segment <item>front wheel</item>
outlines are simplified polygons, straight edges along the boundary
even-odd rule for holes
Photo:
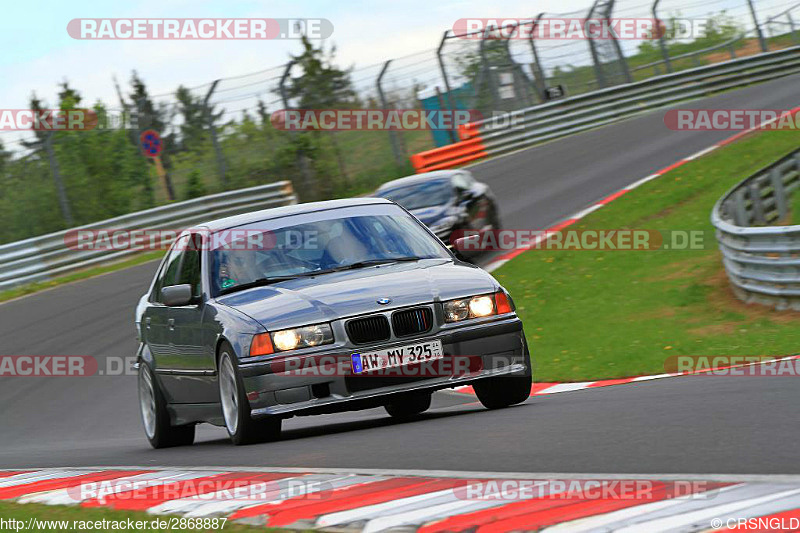
[[[473,388],[481,404],[490,409],[502,408],[523,402],[528,399],[531,393],[532,381],[532,365],[526,339],[522,338],[523,348],[522,353],[525,369],[521,375],[498,376],[481,380],[474,383]]]
[[[233,360],[233,351],[230,345],[224,344],[222,348],[219,361],[219,380],[220,402],[227,431],[232,442],[236,445],[245,445],[275,440],[279,437],[281,429],[281,419],[276,417],[256,420],[250,416],[250,405],[245,392],[243,381]]]
[[[146,436],[152,447],[156,449],[184,445],[190,445],[194,442],[195,434],[195,425],[172,426],[166,406],[166,402],[152,371],[147,363],[141,362],[138,375],[138,386],[140,410]]]
[[[415,417],[425,411],[431,406],[432,394],[424,392],[400,396],[398,399],[386,405],[385,408],[389,415],[400,420],[407,420]]]
[[[529,397],[531,392],[532,378],[530,374],[521,376],[499,376],[485,379],[478,381],[473,384],[473,388],[478,398],[482,405],[489,409],[496,409],[506,407],[523,402]]]

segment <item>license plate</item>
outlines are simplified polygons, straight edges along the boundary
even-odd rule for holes
[[[377,370],[397,367],[436,360],[444,358],[442,344],[439,339],[426,342],[401,346],[370,352],[352,354],[351,359],[353,372],[357,374]]]

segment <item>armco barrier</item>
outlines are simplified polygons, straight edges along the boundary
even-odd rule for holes
[[[796,150],[742,181],[720,199],[714,207],[711,217],[727,274],[736,296],[747,302],[755,302],[773,306],[779,309],[791,309],[800,310],[800,225],[777,225],[786,222],[791,213],[789,199],[792,192],[800,188],[800,150]]]
[[[470,162],[487,156],[488,154],[479,135],[476,137],[431,150],[412,155],[411,160],[413,166],[418,173],[444,169],[449,168]]]
[[[787,49],[751,56],[655,77],[639,82],[621,85],[518,110],[498,121],[490,119],[460,127],[459,134],[463,141],[411,156],[412,163],[418,172],[455,167],[482,157],[498,155],[622,120],[643,112],[714,94],[723,91],[765,81],[800,72],[800,45]]]
[[[138,251],[134,250],[75,250],[64,244],[68,233],[75,230],[108,229],[182,229],[207,220],[284,205],[295,204],[297,200],[290,182],[284,181],[266,185],[222,193],[158,207],[74,228],[7,244],[0,246],[0,291],[22,284],[41,281],[103,263],[116,260]]]

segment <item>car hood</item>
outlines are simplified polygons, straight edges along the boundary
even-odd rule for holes
[[[445,217],[453,213],[453,207],[450,205],[440,205],[438,206],[433,206],[412,210],[411,213],[419,219],[422,223],[430,226]]]
[[[260,322],[268,331],[334,320],[344,317],[418,304],[451,299],[495,291],[498,285],[490,274],[474,266],[455,263],[449,260],[431,259],[413,263],[402,263],[327,274],[314,278],[301,278],[218,297],[217,302],[238,310]],[[378,304],[377,299],[390,298],[391,302],[385,305]]]

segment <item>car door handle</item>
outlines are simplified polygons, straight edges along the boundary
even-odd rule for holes
[[[167,320],[169,330],[173,331],[175,328],[175,320],[173,319],[168,319],[168,322]]]
[[[145,320],[145,324],[147,329],[150,329],[151,325],[151,318],[149,317],[148,316]]]

